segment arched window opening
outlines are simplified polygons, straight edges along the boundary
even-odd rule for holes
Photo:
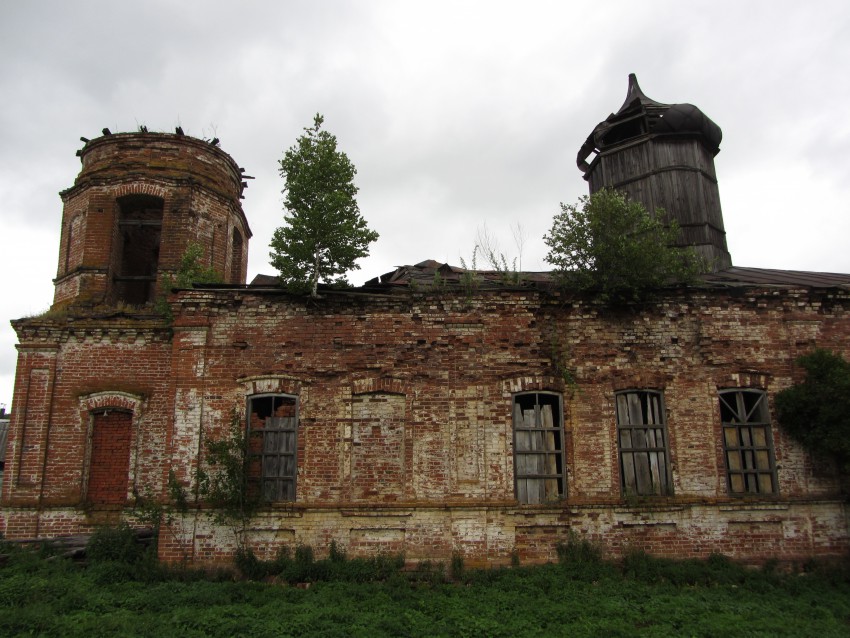
[[[719,397],[728,490],[732,495],[772,494],[777,492],[776,470],[770,419],[766,392],[754,389],[730,389],[720,391]]]
[[[521,503],[534,504],[558,501],[565,496],[565,474],[562,400],[559,394],[540,392],[531,392],[514,395],[513,402],[514,448],[516,497]]]
[[[249,480],[253,483],[259,482],[259,490],[262,500],[269,502],[282,501],[294,501],[296,496],[298,405],[297,397],[279,394],[253,395],[248,398],[248,446],[251,459],[249,463]]]
[[[153,300],[159,256],[164,203],[161,198],[145,195],[134,195],[118,199],[119,211],[114,281],[116,300],[125,302],[132,305],[143,305]]]
[[[642,390],[630,390],[616,394],[616,413],[622,490],[626,496],[642,496],[667,495],[673,493],[669,467],[666,416],[662,394],[656,391]]]

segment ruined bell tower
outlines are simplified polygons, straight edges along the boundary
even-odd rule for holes
[[[107,305],[144,306],[154,301],[162,288],[164,276],[177,270],[181,258],[190,242],[197,242],[203,249],[202,265],[215,269],[227,284],[245,284],[249,240],[251,233],[240,202],[246,178],[234,160],[217,146],[218,141],[209,142],[184,135],[179,128],[176,134],[142,132],[111,134],[106,128],[102,136],[90,141],[78,152],[83,166],[72,187],[60,193],[64,205],[60,248],[53,307],[72,305]]]
[[[714,162],[722,137],[721,129],[698,108],[690,104],[664,104],[651,99],[643,93],[634,74],[630,74],[626,100],[617,112],[610,115],[596,126],[578,152],[577,163],[589,185],[591,195],[604,187],[619,190],[643,205],[652,213],[661,207],[669,219],[677,220],[680,230],[678,246],[692,246],[706,261],[708,270],[715,271],[730,267],[732,263],[727,247]]]

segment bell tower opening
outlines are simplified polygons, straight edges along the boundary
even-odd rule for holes
[[[157,271],[159,258],[164,202],[162,198],[146,195],[132,195],[119,198],[117,202],[119,210],[114,247],[115,251],[113,262],[113,293],[114,301],[121,301],[131,305],[143,305],[152,301],[155,294]]]

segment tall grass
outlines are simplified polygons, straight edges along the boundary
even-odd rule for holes
[[[307,546],[271,561],[260,561],[246,551],[238,566],[247,578],[268,581],[234,580],[235,575],[166,568],[143,557],[124,562],[108,557],[82,566],[58,557],[6,547],[0,549],[7,558],[0,570],[0,635],[87,636],[432,636],[790,636],[846,636],[850,631],[850,580],[842,567],[812,563],[794,571],[746,568],[718,555],[704,561],[669,561],[632,551],[623,561],[606,562],[594,546],[573,538],[558,549],[558,564],[478,570],[463,568],[460,558],[450,565],[428,564],[416,569],[404,568],[401,556],[352,559],[337,545],[320,561]]]

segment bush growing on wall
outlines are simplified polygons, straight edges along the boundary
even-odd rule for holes
[[[822,349],[818,349],[796,360],[807,371],[804,381],[778,393],[774,401],[779,422],[782,428],[811,452],[835,459],[844,473],[850,471],[850,364],[841,355]]]
[[[691,282],[705,266],[692,248],[673,247],[680,231],[674,220],[665,226],[662,220],[664,212],[658,209],[653,217],[640,203],[631,201],[623,194],[613,190],[603,189],[589,196],[582,197],[577,205],[561,205],[561,212],[555,216],[552,227],[543,240],[550,249],[545,259],[554,266],[554,273],[562,285],[573,290],[592,292],[611,302],[640,301],[648,292],[666,285]]]

